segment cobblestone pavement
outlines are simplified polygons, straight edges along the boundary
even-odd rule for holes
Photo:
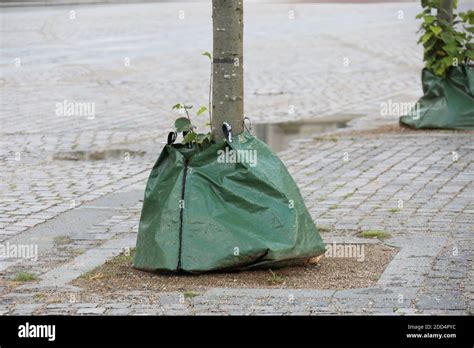
[[[110,163],[81,161],[81,163],[52,160],[63,152],[111,149],[122,150],[122,155],[134,150],[146,150],[150,160],[155,157],[176,116],[170,109],[178,101],[207,104],[209,61],[200,54],[211,47],[210,5],[202,4],[137,4],[123,5],[2,9],[2,54],[0,62],[2,69],[1,168],[3,199],[0,206],[2,235],[11,236],[82,203],[113,191],[124,177],[139,176],[150,168],[140,158]],[[392,100],[415,101],[419,93],[420,52],[415,35],[417,24],[413,19],[418,9],[412,4],[368,5],[249,5],[246,10],[245,49],[246,112],[255,121],[273,122],[291,119],[324,117],[342,114],[371,115],[370,122],[375,123],[380,111],[380,103]],[[71,103],[94,103],[94,115],[57,113],[57,104]],[[401,10],[405,19],[397,19]],[[204,116],[195,122],[206,122]]]
[[[178,101],[206,104],[208,62],[200,54],[211,47],[210,6],[205,4],[123,5],[2,9],[1,104],[1,162],[0,243],[39,245],[39,260],[0,259],[0,314],[218,314],[415,313],[472,314],[474,289],[473,284],[473,133],[432,132],[419,134],[347,135],[323,138],[313,137],[293,143],[291,150],[280,153],[300,187],[315,221],[331,231],[324,234],[325,240],[354,240],[362,230],[382,230],[392,235],[385,243],[401,248],[374,288],[349,290],[270,290],[212,289],[193,298],[184,298],[181,293],[118,292],[110,298],[88,293],[70,285],[70,281],[134,244],[145,180],[176,115],[167,110]],[[246,111],[255,122],[274,122],[292,119],[331,117],[348,114],[364,116],[353,122],[356,128],[396,122],[396,117],[380,117],[380,103],[389,101],[414,102],[420,93],[421,49],[415,45],[417,24],[414,20],[417,4],[398,4],[356,5],[248,4],[246,11],[245,45]],[[57,112],[57,102],[94,103],[95,114],[66,116]],[[12,288],[8,281],[21,271],[38,274],[40,280]],[[93,160],[71,160],[71,151],[95,151]],[[44,292],[53,290],[62,295],[56,304],[41,300]]]
[[[38,261],[12,266],[5,271],[6,277],[25,269],[40,274],[40,281],[4,291],[2,298],[3,313],[16,314],[28,313],[125,314],[303,314],[329,313],[464,314],[472,313],[474,289],[472,280],[473,262],[474,205],[472,200],[474,160],[473,133],[428,132],[422,135],[410,133],[397,135],[389,134],[366,136],[340,135],[336,137],[318,137],[296,142],[292,149],[280,154],[299,184],[313,217],[318,225],[331,231],[322,233],[325,240],[365,241],[357,236],[359,231],[370,230],[384,231],[392,236],[384,243],[401,248],[374,288],[343,290],[294,290],[212,289],[195,297],[183,299],[183,293],[152,293],[148,291],[120,291],[105,297],[85,292],[70,285],[70,281],[134,244],[140,207],[136,202],[129,208],[117,208],[108,219],[75,229],[68,242],[58,249],[41,254]],[[62,291],[58,303],[41,302],[37,295],[52,289]],[[144,186],[143,178],[138,184],[128,186],[127,190],[133,190]],[[24,236],[23,243],[32,239],[28,236]],[[98,209],[97,202],[89,207]],[[53,238],[46,233],[43,238]]]

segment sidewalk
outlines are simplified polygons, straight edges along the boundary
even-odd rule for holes
[[[140,207],[135,203],[129,208],[108,208],[114,212],[103,221],[76,228],[59,254],[55,251],[41,257],[38,262],[13,267],[17,270],[23,267],[41,273],[39,282],[2,294],[3,313],[14,314],[148,314],[318,314],[368,313],[401,314],[472,314],[473,287],[472,276],[474,214],[472,201],[474,158],[472,148],[472,134],[455,134],[448,132],[408,133],[398,134],[364,135],[348,134],[335,138],[310,139],[300,142],[282,156],[301,188],[315,221],[331,231],[322,235],[327,242],[333,239],[354,240],[360,230],[382,230],[392,235],[385,244],[401,248],[374,288],[343,290],[293,290],[212,289],[182,302],[182,293],[152,293],[146,290],[114,292],[105,296],[84,292],[69,285],[70,281],[134,244]],[[59,293],[56,303],[38,301],[38,296],[50,292]],[[45,232],[41,225],[29,231]],[[343,152],[349,152],[349,162],[343,159]],[[397,209],[400,198],[404,201],[403,209]],[[77,256],[80,248],[88,248],[82,255]],[[453,151],[459,155],[458,160],[453,160]],[[140,185],[134,185],[131,190],[139,190]],[[290,294],[295,301],[287,302]]]
[[[246,111],[255,123],[354,114],[362,116],[354,121],[352,131],[332,136],[314,136],[293,143],[291,149],[279,153],[299,185],[316,224],[327,228],[323,239],[353,240],[361,230],[381,230],[392,236],[383,243],[401,248],[374,288],[337,290],[296,290],[212,289],[184,301],[181,293],[152,293],[146,289],[105,294],[87,293],[69,283],[129,247],[134,246],[144,184],[175,116],[170,111],[170,106],[183,100],[206,105],[208,62],[199,54],[210,48],[210,7],[205,4],[185,4],[185,20],[178,19],[181,4],[143,4],[139,5],[103,6],[77,8],[73,21],[67,8],[7,9],[2,19],[3,53],[0,62],[3,74],[0,159],[1,165],[0,243],[38,244],[39,260],[0,260],[0,314],[316,314],[321,313],[472,314],[473,305],[474,159],[472,132],[423,132],[397,131],[391,125],[378,132],[356,130],[396,123],[398,118],[380,117],[380,102],[392,101],[414,102],[420,94],[421,51],[416,44],[416,4],[338,5],[248,5],[246,13]],[[55,105],[64,101],[95,102],[95,118],[56,115]],[[18,285],[10,280],[21,271],[38,275],[39,280]],[[70,160],[73,151],[85,151],[97,160]],[[108,150],[109,159],[100,160],[101,150]],[[295,10],[295,19],[289,21],[288,10]],[[397,19],[398,10],[403,9],[405,20]],[[127,6],[127,20],[122,20],[123,6]],[[58,299],[46,302],[53,292]],[[15,58],[20,58],[21,66],[15,67]],[[123,65],[127,57],[131,66]]]

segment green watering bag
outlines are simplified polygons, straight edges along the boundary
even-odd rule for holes
[[[423,69],[422,74],[422,84],[424,95],[418,102],[418,106],[412,110],[411,115],[402,116],[399,123],[415,129],[424,128],[459,129],[470,130],[474,129],[474,68],[464,64],[457,67],[452,68],[446,78],[437,76],[427,69]]]
[[[233,138],[229,138],[200,149],[194,144],[190,147],[168,141],[152,170],[147,183],[137,239],[134,267],[145,271],[199,272],[285,265],[301,261],[325,253],[325,246],[307,209],[296,184],[279,158],[261,141],[246,131]]]

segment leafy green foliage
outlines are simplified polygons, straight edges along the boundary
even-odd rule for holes
[[[200,144],[207,140],[210,141],[210,133],[205,134],[201,133],[200,133],[196,135],[196,142]]]
[[[207,107],[203,106],[201,106],[197,112],[197,116],[199,116],[203,113],[207,111]]]
[[[181,117],[181,118],[176,119],[175,124],[176,131],[179,133],[184,132],[189,132],[192,130],[192,126],[190,121],[189,119],[185,117]]]
[[[212,62],[212,57],[211,53],[210,53],[207,51],[206,51],[202,53],[203,56],[207,56]]]
[[[420,29],[422,35],[418,42],[422,44],[424,48],[424,60],[426,68],[432,71],[439,76],[445,76],[452,67],[464,63],[467,59],[474,60],[474,45],[472,44],[474,31],[474,11],[470,10],[464,13],[452,14],[453,24],[433,14],[434,10],[441,11],[438,7],[439,5],[439,0],[422,0],[423,11],[415,17],[423,20]],[[457,9],[457,1],[454,1],[454,9]]]
[[[195,131],[196,127],[192,124],[190,115],[188,110],[192,109],[194,105],[182,103],[178,103],[172,106],[172,110],[178,110],[181,114],[183,109],[186,114],[186,117],[180,117],[175,120],[175,128],[177,133],[184,133],[182,144],[190,144],[195,143],[199,146],[211,143],[211,132],[205,133],[198,133]],[[210,86],[209,93],[209,109],[204,106],[200,106],[196,113],[196,116],[199,116],[208,111],[209,117],[209,121],[211,121],[211,111],[210,113],[211,105],[211,95],[212,89]],[[207,56],[211,62],[211,74],[212,72],[212,57],[211,53],[207,52],[202,53],[203,56]],[[205,125],[211,126],[211,122],[210,122]],[[212,74],[211,76],[211,83],[212,81]]]
[[[191,142],[195,141],[197,134],[193,131],[191,131],[185,135],[183,141],[184,144],[191,143]]]
[[[191,120],[189,114],[187,110],[192,108],[192,105],[180,104],[173,105],[172,109],[185,109],[187,117],[181,117],[175,120],[175,128],[177,133],[185,133],[182,143],[185,144],[193,143],[194,142],[200,145],[211,141],[211,134],[209,131],[207,134],[195,132],[196,127],[192,125]],[[205,106],[201,106],[197,112],[197,117],[208,110]]]

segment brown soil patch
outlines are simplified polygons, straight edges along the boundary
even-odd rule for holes
[[[122,254],[114,258],[92,271],[73,281],[74,285],[99,294],[104,294],[121,290],[150,290],[160,292],[205,290],[211,288],[290,288],[339,289],[357,288],[374,286],[382,273],[397,251],[397,249],[381,244],[365,244],[364,249],[364,261],[359,261],[354,258],[337,258],[321,257],[317,259],[313,259],[304,265],[271,270],[260,270],[220,273],[209,273],[197,275],[179,274],[166,275],[143,272],[132,268],[132,255],[126,256]]]

